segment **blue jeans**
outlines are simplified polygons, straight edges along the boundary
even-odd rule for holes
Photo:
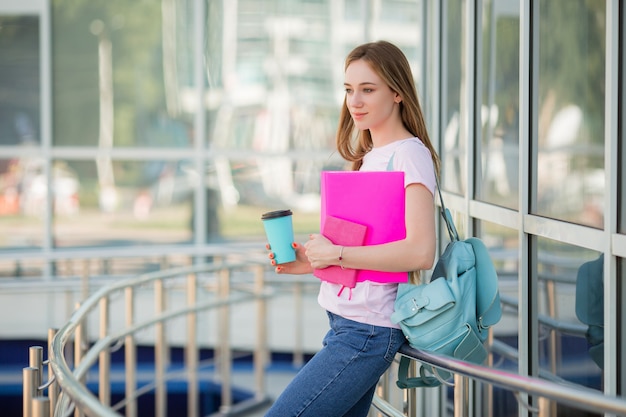
[[[365,324],[346,319],[329,312],[330,329],[324,339],[322,348],[300,371],[279,397],[268,412],[265,417],[331,417],[335,416],[354,417],[367,416],[376,386],[381,376],[390,366],[398,350],[405,341],[402,330]]]

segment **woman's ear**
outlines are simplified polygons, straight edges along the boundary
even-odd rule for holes
[[[402,97],[397,93],[396,93],[394,98],[394,102],[397,104],[398,104],[402,101]]]

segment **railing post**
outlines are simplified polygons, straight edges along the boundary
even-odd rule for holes
[[[469,379],[459,374],[454,374],[454,417],[468,417],[469,415],[468,399],[469,389]]]
[[[407,400],[407,415],[410,417],[417,417],[418,415],[417,409],[418,401],[418,390],[414,388],[406,390]],[[416,360],[411,360],[408,371],[410,376],[417,376],[417,369],[418,365]]]
[[[32,400],[32,417],[50,417],[50,400],[46,397],[37,397]]]
[[[231,365],[232,357],[230,347],[230,307],[226,304],[218,309],[218,328],[219,340],[217,344],[219,347],[219,354],[217,364],[220,373],[222,386],[221,391],[222,396],[221,401],[220,412],[228,413],[232,405],[231,380]],[[218,275],[218,295],[219,299],[224,300],[228,298],[230,291],[230,271],[227,269],[222,269]]]
[[[127,401],[125,408],[125,413],[126,417],[137,417],[137,401],[135,397],[136,385],[136,367],[137,361],[134,335],[130,334],[125,337],[124,354],[125,382],[125,397]],[[125,287],[125,325],[128,329],[134,325],[134,287]]]
[[[561,365],[561,354],[560,337],[555,328],[551,328],[549,331],[549,352],[551,372],[556,375]],[[551,318],[556,319],[557,317],[557,297],[556,284],[553,279],[550,279],[545,283],[548,301],[548,313]],[[552,403],[552,413],[556,413],[556,404]],[[547,416],[553,414],[544,414]],[[548,412],[547,408],[544,412]],[[552,267],[556,269],[556,266]]]
[[[544,397],[539,397],[538,402],[538,409],[539,407],[538,417],[548,417],[556,415],[556,404],[548,399]]]
[[[256,387],[256,395],[258,399],[266,396],[265,375],[265,368],[269,357],[267,342],[267,303],[263,295],[265,287],[264,276],[264,268],[261,264],[255,267],[254,282],[254,289],[257,296],[257,325],[256,346],[254,352],[254,367]]]
[[[38,386],[37,382],[38,374],[38,369],[31,367],[24,367],[23,370],[23,417],[32,417],[32,401],[37,395],[37,390]]]
[[[50,361],[50,354],[52,345],[52,341],[55,335],[56,335],[57,329],[49,329],[48,332],[48,379],[54,379],[50,384],[48,388],[48,397],[50,400],[50,415],[53,415],[57,402],[59,391],[58,383],[56,381],[56,376],[54,375],[52,367]]]
[[[43,378],[43,348],[39,346],[31,346],[29,349],[29,367],[36,369],[35,383],[36,389],[36,396],[40,395]]]
[[[77,325],[75,330],[74,349],[74,367],[78,366],[82,360],[83,352],[83,339],[85,335],[84,332],[84,320]],[[77,407],[74,413],[75,417],[81,417],[84,415]],[[86,379],[84,377],[79,381],[84,384]],[[78,303],[77,308],[81,305]]]
[[[166,347],[166,331],[164,322],[158,322],[155,326],[156,333],[155,348],[155,377],[156,381],[155,392],[155,409],[156,417],[166,417],[167,409],[167,383],[165,379],[165,370],[168,365]],[[163,280],[160,279],[155,281],[154,293],[155,301],[155,314],[160,315],[165,309],[165,294]]]
[[[110,405],[111,400],[110,377],[111,356],[110,349],[105,349],[99,353],[99,369],[98,373],[99,391],[99,396],[100,402],[106,405]],[[99,335],[100,339],[106,338],[108,334],[110,316],[109,313],[109,300],[108,296],[105,296],[99,300],[100,310],[100,320]]]
[[[493,345],[494,339],[493,328],[489,328],[487,339],[488,353],[487,364],[490,368],[494,368],[494,354],[491,349]],[[484,398],[486,404],[489,405],[493,404],[494,398],[494,392],[492,384],[487,384],[482,391],[484,394],[483,398]],[[494,417],[494,411],[492,406],[488,406],[485,411],[487,415],[484,417]],[[482,408],[485,409],[485,407]]]
[[[294,366],[299,367],[304,364],[303,343],[303,335],[304,329],[303,320],[303,284],[298,281],[294,285],[294,302],[295,304],[294,309],[295,327],[294,331],[295,339],[294,343],[293,360]]]
[[[417,409],[416,411],[417,403],[417,391],[414,387],[410,389],[404,389],[405,393],[404,393],[406,401],[406,407],[404,411],[408,417],[417,417]]]
[[[199,362],[198,353],[197,330],[197,313],[194,312],[187,315],[187,341],[185,345],[185,364],[188,384],[187,401],[188,412],[186,417],[198,417],[200,413],[199,408],[198,375],[198,368]],[[186,290],[187,305],[192,306],[196,304],[197,300],[197,273],[192,273],[187,275]]]
[[[560,364],[559,345],[558,334],[554,328],[549,328],[549,339],[548,343],[549,349],[550,367],[551,373],[557,374]],[[557,318],[557,304],[556,283],[551,278],[545,282],[545,288],[547,300],[547,308],[549,317],[555,319]]]

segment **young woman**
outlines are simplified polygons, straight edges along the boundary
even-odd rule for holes
[[[345,95],[337,135],[338,152],[352,164],[352,170],[371,171],[385,171],[393,154],[393,170],[405,172],[406,214],[406,239],[373,246],[343,247],[334,244],[320,234],[313,234],[303,246],[295,244],[297,261],[276,266],[278,274],[304,274],[333,265],[341,265],[345,268],[398,272],[426,270],[433,266],[435,251],[435,216],[433,199],[439,162],[428,135],[409,64],[401,50],[389,42],[379,41],[358,46],[347,56],[345,64]],[[346,416],[355,417],[368,415],[375,388],[381,375],[387,370],[405,339],[399,327],[390,321],[398,284],[384,284],[367,281],[357,283],[350,297],[338,295],[342,285],[321,281],[318,303],[328,312],[330,329],[323,341],[323,347],[302,369],[273,405],[266,417],[311,416],[319,417]],[[269,257],[276,265],[271,252]]]

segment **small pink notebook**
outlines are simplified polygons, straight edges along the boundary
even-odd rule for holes
[[[363,246],[367,230],[367,226],[335,217],[329,216],[326,217],[322,234],[332,242],[337,245],[348,246]],[[342,285],[349,288],[354,288],[357,281],[357,270],[353,269],[343,269],[339,266],[334,265],[323,269],[315,269],[313,274],[322,280]]]
[[[404,172],[397,171],[323,171],[321,177],[321,231],[325,230],[325,223],[329,217],[335,217],[363,225],[368,227],[363,245],[376,245],[406,238]],[[357,270],[357,282],[368,280],[381,283],[403,283],[408,281],[408,272],[388,272],[368,270]]]

